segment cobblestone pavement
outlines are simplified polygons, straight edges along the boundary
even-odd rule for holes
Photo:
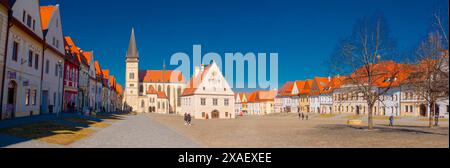
[[[345,123],[349,120],[344,117],[340,117],[336,119],[312,117],[309,121],[303,121],[299,119],[297,115],[248,116],[244,117],[239,117],[234,120],[193,120],[193,127],[187,127],[179,122],[183,120],[181,116],[173,116],[152,114],[148,117],[167,126],[206,147],[232,148],[239,147],[258,148],[265,147],[270,148],[274,147],[301,148],[392,148],[449,148],[449,126],[448,121],[441,122],[441,128],[427,128],[427,122],[419,121],[396,121],[394,127],[388,127],[388,120],[375,120],[376,129],[372,131],[367,130],[366,121],[360,126],[349,126]]]
[[[138,115],[134,116],[128,116],[122,121],[115,123],[109,127],[100,130],[92,136],[74,143],[70,145],[70,147],[79,148],[191,148],[198,147],[198,145],[188,139],[160,124],[149,119],[143,115]]]
[[[158,123],[142,115],[137,115],[135,116],[124,116],[123,120],[112,122],[111,126],[104,128],[90,128],[97,131],[91,136],[74,143],[68,146],[66,146],[51,144],[35,140],[30,140],[4,135],[0,135],[0,146],[8,148],[192,148],[199,147],[197,144],[181,135]],[[34,119],[33,122],[47,120],[47,118],[43,119]],[[11,124],[2,124],[6,126]]]

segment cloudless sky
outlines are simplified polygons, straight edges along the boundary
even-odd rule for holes
[[[116,76],[120,83],[124,84],[125,68],[125,55],[127,50],[131,28],[135,27],[138,48],[140,52],[140,69],[162,69],[163,58],[168,64],[173,53],[184,52],[192,56],[192,45],[201,44],[203,53],[214,52],[222,55],[227,52],[263,52],[268,53],[275,52],[279,53],[279,80],[280,86],[285,82],[291,80],[301,80],[318,76],[328,76],[326,62],[339,40],[349,35],[356,20],[363,16],[381,12],[387,19],[391,32],[401,51],[411,50],[425,34],[429,27],[432,13],[437,4],[444,2],[447,7],[449,1],[423,0],[248,0],[132,0],[123,1],[101,0],[40,0],[43,5],[60,3],[61,9],[64,35],[70,35],[83,50],[94,50],[94,54],[103,68],[110,69],[112,74]],[[170,69],[177,68],[173,65]]]

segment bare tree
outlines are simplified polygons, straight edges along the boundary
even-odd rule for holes
[[[331,58],[331,66],[333,73],[345,74],[349,74],[344,84],[353,90],[351,92],[357,93],[358,99],[362,98],[366,101],[368,109],[368,126],[369,130],[373,130],[373,113],[374,107],[377,101],[392,88],[393,83],[396,81],[396,77],[400,69],[398,65],[392,61],[385,61],[395,59],[395,43],[389,35],[389,31],[386,20],[380,15],[369,17],[364,17],[356,22],[352,35],[340,42]],[[383,87],[378,86],[383,83]]]
[[[439,5],[433,12],[431,19],[431,26],[428,35],[419,44],[413,56],[414,63],[417,64],[417,68],[407,80],[407,85],[411,86],[416,92],[425,102],[429,111],[428,118],[429,116],[429,127],[438,126],[439,124],[439,115],[437,110],[436,112],[437,101],[448,98],[449,94],[449,68],[448,45],[449,45],[448,38],[449,34],[448,31],[448,4],[446,5]],[[432,123],[434,118],[434,124]],[[445,4],[441,2],[440,4]]]
[[[417,63],[417,67],[415,71],[410,75],[407,81],[408,86],[412,87],[419,96],[420,98],[424,100],[428,107],[429,113],[429,127],[438,126],[438,113],[436,110],[436,104],[438,100],[444,98],[448,98],[449,92],[449,86],[448,55],[448,49],[443,48],[443,42],[445,41],[438,31],[437,33],[429,33],[428,38],[422,42],[420,44],[416,51]],[[433,119],[435,119],[435,122],[433,126]]]

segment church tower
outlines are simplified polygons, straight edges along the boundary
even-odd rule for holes
[[[125,77],[126,77],[125,83],[126,83],[125,95],[125,99],[126,103],[132,107],[138,107],[139,85],[139,54],[136,45],[134,29],[133,27],[131,34],[129,45],[126,57],[126,73]],[[132,109],[135,110],[137,109]]]

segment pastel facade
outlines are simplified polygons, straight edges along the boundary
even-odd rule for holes
[[[62,30],[61,17],[59,7],[59,5],[55,5],[53,6],[41,6],[40,9],[41,15],[42,27],[44,34],[45,45],[44,54],[42,86],[42,94],[41,109],[42,113],[46,114],[51,113],[58,113],[62,111],[63,79],[63,72],[65,52],[64,47],[64,39]]]
[[[183,92],[181,99],[182,114],[187,113],[192,115],[196,119],[234,119],[236,116],[234,110],[235,110],[234,93],[230,87],[216,63],[212,61],[212,64],[206,67],[205,68],[202,64],[201,68],[196,66],[193,76],[188,83],[186,88]]]
[[[249,110],[249,114],[252,115],[263,115],[274,114],[275,112],[275,98],[277,95],[277,91],[273,90],[269,91],[257,91],[250,94],[248,104]]]
[[[11,9],[11,5],[9,1],[10,0],[0,0],[0,80],[1,78],[0,87],[0,91],[1,89],[0,96],[0,105],[4,105],[3,101],[7,101],[3,99],[3,92],[6,92],[3,87],[4,83],[3,81],[6,75],[4,70],[6,62],[5,57],[7,50],[8,31],[9,17],[12,11]],[[2,109],[4,108],[0,109],[0,120],[3,116]]]
[[[3,91],[2,99],[5,100],[1,106],[3,118],[10,118],[27,116],[40,114],[40,107],[41,101],[40,97],[41,89],[41,75],[43,48],[43,35],[39,7],[39,1],[35,0],[31,0],[29,1],[16,1],[12,6],[13,14],[11,19],[12,27],[9,29],[7,45],[8,51],[6,56],[5,75],[5,79],[3,82]]]

